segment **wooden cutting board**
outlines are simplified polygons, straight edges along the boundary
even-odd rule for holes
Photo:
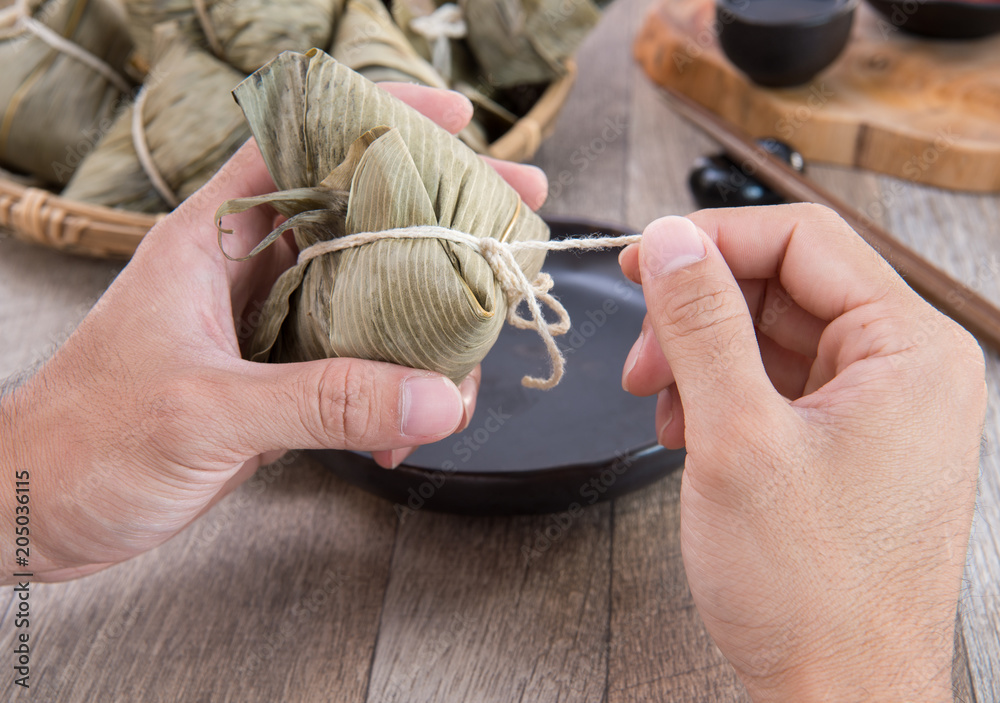
[[[792,89],[768,89],[753,85],[724,57],[714,31],[715,13],[713,0],[663,0],[651,10],[634,44],[635,57],[653,81],[686,94],[755,137],[776,137],[793,145],[809,160],[865,168],[912,181],[951,189],[984,192],[1000,191],[1000,37],[962,42],[931,41],[908,36],[887,23],[864,3],[859,6],[850,43],[836,62],[806,85]]]

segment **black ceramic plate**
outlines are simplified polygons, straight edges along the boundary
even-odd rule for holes
[[[555,278],[554,292],[570,313],[573,323],[570,333],[556,339],[567,356],[567,371],[560,385],[549,391],[526,389],[519,383],[525,374],[546,375],[548,357],[537,334],[506,326],[483,364],[483,378],[475,416],[465,432],[420,449],[395,471],[379,468],[368,455],[335,451],[316,452],[317,457],[341,478],[394,502],[398,511],[425,509],[470,514],[543,513],[573,511],[645,486],[682,465],[684,452],[667,450],[657,444],[654,426],[655,398],[636,398],[622,391],[620,381],[623,362],[640,329],[646,309],[640,289],[623,278],[614,252],[549,252],[544,269]],[[554,238],[594,233],[625,234],[623,230],[587,222],[549,220]]]
[[[922,0],[918,2],[901,3],[897,0],[867,0],[871,5],[895,26],[905,31],[925,37],[948,39],[971,39],[985,37],[1000,32],[1000,3],[992,2],[965,2],[957,0]]]

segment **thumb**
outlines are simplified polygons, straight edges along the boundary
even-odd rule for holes
[[[684,410],[685,425],[688,430],[717,432],[722,424],[729,427],[734,414],[751,410],[750,404],[781,401],[768,378],[762,363],[752,320],[743,295],[723,257],[709,237],[689,220],[681,217],[665,217],[651,223],[643,233],[639,254],[642,285],[650,323],[673,374]]]
[[[248,364],[250,382],[244,377],[235,388],[240,392],[222,402],[229,406],[225,414],[242,443],[250,452],[248,456],[282,448],[378,450],[415,446],[440,440],[456,431],[463,419],[464,405],[460,391],[453,382],[440,374],[379,362],[341,358],[321,361],[285,364]]]

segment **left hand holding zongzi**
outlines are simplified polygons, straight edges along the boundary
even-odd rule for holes
[[[228,261],[219,253],[213,215],[220,202],[275,190],[255,142],[249,141],[214,178],[151,231],[125,269],[57,354],[35,376],[0,404],[0,464],[6,471],[31,470],[32,566],[37,580],[61,580],[91,573],[156,547],[187,526],[265,463],[276,459],[288,448],[340,448],[370,450],[383,466],[399,463],[411,447],[445,438],[468,423],[476,400],[478,369],[458,387],[442,375],[383,363],[344,358],[293,364],[255,364],[241,359],[240,341],[255,324],[261,304],[277,277],[296,261],[294,241],[286,238],[246,264]],[[458,94],[401,84],[384,84],[385,88],[454,133],[471,118],[471,104]],[[548,185],[539,169],[494,162],[494,166],[532,208],[541,205]],[[272,230],[277,214],[260,208],[234,216],[237,231],[247,244]],[[2,495],[3,513],[13,522],[15,496]],[[17,570],[12,563],[3,563],[7,575]]]

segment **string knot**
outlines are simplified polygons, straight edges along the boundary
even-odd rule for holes
[[[554,282],[549,274],[541,273],[530,282],[515,257],[517,252],[528,250],[596,250],[626,246],[641,241],[639,234],[614,237],[601,237],[573,238],[551,241],[521,241],[507,242],[487,237],[479,237],[443,227],[426,225],[375,232],[359,233],[317,243],[301,251],[297,262],[301,265],[319,256],[368,244],[387,239],[439,239],[467,246],[481,256],[489,266],[505,297],[507,305],[507,321],[516,328],[534,330],[544,342],[551,364],[551,372],[547,378],[524,376],[522,385],[543,390],[551,388],[558,384],[564,374],[565,360],[553,337],[569,332],[571,322],[567,309],[550,293]],[[546,322],[541,305],[548,307],[556,316],[556,322]],[[529,316],[523,317],[517,312],[522,302],[527,304]]]
[[[555,283],[549,274],[539,272],[534,281],[529,281],[514,256],[512,249],[514,245],[489,238],[477,239],[479,252],[490,266],[507,302],[507,322],[519,329],[533,329],[538,333],[546,347],[552,368],[548,379],[526,376],[522,380],[523,385],[530,388],[549,389],[558,384],[564,373],[565,360],[553,337],[566,333],[570,328],[571,322],[567,310],[550,292]],[[553,323],[547,322],[541,307],[542,303],[555,313],[557,321]],[[522,302],[526,302],[530,316],[526,318],[517,313]]]
[[[425,38],[432,47],[432,65],[441,76],[450,82],[451,76],[451,53],[450,40],[464,38],[467,34],[467,26],[459,6],[453,3],[445,3],[429,14],[412,19],[410,23],[410,29],[415,33]]]

